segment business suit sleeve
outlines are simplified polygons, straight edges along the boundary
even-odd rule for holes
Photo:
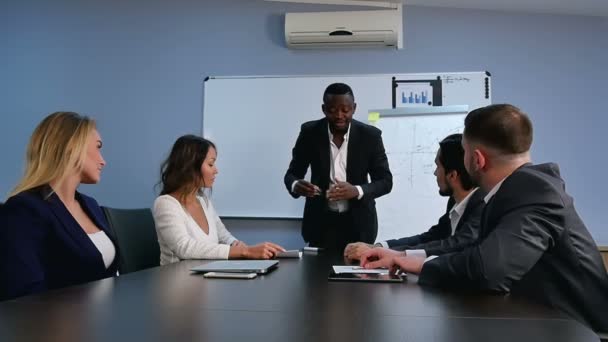
[[[31,205],[24,199],[15,197],[3,205],[0,215],[2,224],[0,231],[0,298],[12,298],[28,294],[47,290],[43,251],[46,235],[44,227],[48,226],[38,209]]]
[[[288,192],[289,192],[292,197],[297,198],[301,196],[292,192],[292,184],[298,180],[303,179],[311,162],[312,147],[310,143],[310,139],[305,126],[302,124],[300,132],[292,151],[292,158],[287,171],[284,177],[284,182]]]
[[[362,184],[361,187],[364,194],[362,199],[369,198],[375,199],[389,193],[392,189],[393,183],[393,179],[392,174],[389,168],[388,158],[387,157],[380,132],[379,132],[372,143],[373,149],[369,165],[368,165],[371,182],[367,184]]]
[[[388,240],[387,243],[390,249],[403,251],[401,250],[413,249],[409,246],[420,245],[432,241],[446,238],[451,234],[451,229],[449,216],[446,212],[439,220],[438,223],[430,228],[427,232],[409,237],[406,237],[398,239]]]
[[[230,245],[204,241],[200,241],[193,238],[188,234],[184,219],[185,214],[183,209],[179,203],[170,199],[171,198],[161,196],[154,201],[153,213],[159,242],[167,246],[176,257],[182,260],[187,259],[228,259],[230,249]],[[208,221],[214,218],[207,218]]]
[[[551,206],[529,204],[516,207],[505,214],[492,232],[479,244],[458,253],[447,254],[426,262],[423,267],[419,279],[420,284],[451,287],[468,288],[501,292],[509,292],[513,283],[519,280],[532,268],[545,252],[554,245],[555,237],[561,233],[562,229],[559,223],[559,216],[553,214],[557,204]]]
[[[441,255],[461,251],[475,244],[479,236],[480,212],[478,216],[476,213],[472,213],[472,215],[460,228],[455,234],[439,240],[431,241],[417,245],[409,246],[405,249],[424,249],[427,256],[434,255]],[[481,206],[475,209],[480,211],[484,208]]]

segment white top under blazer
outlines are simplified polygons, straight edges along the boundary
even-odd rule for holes
[[[202,196],[197,196],[209,225],[208,234],[204,232],[176,198],[169,195],[161,195],[154,201],[153,212],[161,255],[160,265],[165,265],[187,259],[228,259],[230,246],[237,239],[227,230],[217,214],[210,200],[206,199]]]
[[[95,233],[87,234],[90,239],[99,251],[102,256],[103,261],[106,269],[111,265],[114,260],[116,255],[116,251],[115,247],[113,243],[106,234],[103,230]]]

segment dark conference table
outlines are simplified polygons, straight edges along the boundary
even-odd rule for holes
[[[328,282],[327,278],[331,265],[344,263],[338,257],[305,253],[302,259],[282,259],[278,269],[252,280],[226,279],[208,279],[189,273],[189,269],[206,261],[191,260],[68,288],[0,303],[0,341],[241,341],[438,341],[462,342],[487,341],[525,342],[530,341],[572,342],[599,341],[598,337],[588,328],[560,313],[546,307],[503,296],[456,293],[417,286],[416,277],[410,275],[408,281],[402,284],[376,283]]]

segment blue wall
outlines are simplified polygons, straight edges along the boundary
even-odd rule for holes
[[[608,191],[605,139],[600,138],[608,126],[602,89],[608,79],[608,22],[606,18],[520,14],[496,12],[408,7],[404,10],[405,50],[346,50],[294,51],[284,48],[282,14],[287,11],[315,11],[335,8],[310,5],[289,5],[258,0],[204,1],[166,1],[162,0],[130,1],[8,0],[0,4],[0,83],[1,105],[0,148],[3,160],[0,170],[0,194],[6,194],[17,181],[21,172],[26,142],[38,121],[52,110],[73,110],[94,116],[98,120],[107,164],[101,185],[83,189],[104,204],[116,207],[135,207],[150,206],[155,196],[153,185],[157,181],[159,165],[177,135],[201,130],[202,81],[206,75],[337,74],[466,71],[490,70],[493,76],[493,101],[514,103],[529,113],[535,124],[534,161],[558,161],[580,212],[599,244],[608,244],[608,230],[604,229],[605,195]]]

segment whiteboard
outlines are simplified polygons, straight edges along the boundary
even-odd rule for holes
[[[441,96],[442,106],[457,105],[467,105],[470,110],[490,104],[490,74],[485,72],[454,73],[389,74],[377,75],[292,76],[209,77],[204,84],[203,135],[216,143],[218,150],[218,173],[213,192],[214,204],[221,216],[232,217],[273,218],[302,218],[304,199],[293,199],[288,193],[283,183],[283,178],[291,158],[291,151],[303,122],[324,118],[321,108],[322,95],[327,85],[336,82],[347,83],[353,90],[357,107],[354,118],[367,123],[368,112],[372,109],[391,108],[393,77],[399,80],[423,80],[440,78],[442,82]],[[388,200],[400,196],[412,199],[414,194],[406,191],[379,200],[378,210],[382,213],[390,212],[392,207]],[[387,152],[391,154],[398,136],[408,133],[387,131],[383,135]],[[394,181],[400,184],[403,166],[397,160],[389,166],[395,177]],[[437,194],[437,188],[433,178],[418,187],[421,192],[427,191],[432,195]],[[438,216],[433,207],[415,214],[435,220]],[[441,208],[445,210],[445,200],[437,196],[442,203]],[[429,126],[435,122],[428,121]]]
[[[435,224],[440,216],[444,214],[448,198],[439,195],[439,189],[434,175],[435,165],[434,161],[441,140],[451,134],[463,132],[466,110],[460,111],[447,111],[440,114],[414,114],[395,116],[382,116],[379,120],[374,122],[375,126],[381,129],[389,163],[393,176],[393,188],[391,193],[377,199],[377,205],[379,228],[377,240],[382,241],[393,238],[415,235]]]

